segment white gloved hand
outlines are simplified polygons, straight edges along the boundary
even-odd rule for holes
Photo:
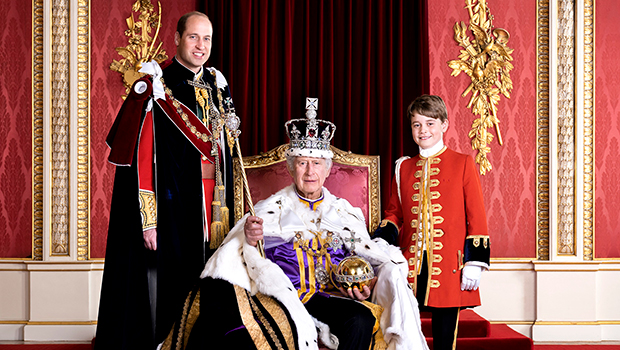
[[[142,67],[139,72],[148,74],[153,76],[153,94],[156,100],[161,99],[166,100],[165,93],[163,84],[160,79],[163,75],[163,72],[159,64],[154,60],[142,63]]]
[[[373,238],[372,241],[376,242],[384,251],[389,247],[389,243],[382,238],[376,237],[378,238]]]
[[[461,290],[477,290],[479,286],[482,272],[482,267],[474,265],[465,265],[462,270],[462,275]]]

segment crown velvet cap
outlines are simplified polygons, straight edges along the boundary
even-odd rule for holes
[[[286,157],[300,157],[333,158],[333,153],[330,148],[331,139],[333,138],[336,127],[333,123],[324,120],[316,119],[318,106],[318,98],[306,98],[306,118],[289,120],[285,124],[286,131],[290,140],[289,147],[286,153]]]

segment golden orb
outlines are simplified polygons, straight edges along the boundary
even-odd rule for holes
[[[338,264],[337,268],[334,272],[335,281],[341,284],[346,289],[356,287],[361,290],[363,286],[368,284],[374,277],[374,271],[370,263],[362,257],[355,255],[346,257]]]

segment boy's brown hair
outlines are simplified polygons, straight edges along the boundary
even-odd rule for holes
[[[415,99],[409,106],[407,110],[407,118],[410,120],[413,116],[416,113],[423,116],[429,117],[435,119],[439,119],[442,123],[447,121],[448,117],[447,113],[447,109],[443,100],[439,96],[433,95],[424,94]]]

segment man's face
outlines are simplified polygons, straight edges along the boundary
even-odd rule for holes
[[[182,64],[193,71],[197,73],[200,69],[209,58],[212,44],[212,34],[213,30],[210,21],[204,17],[195,15],[187,19],[185,31],[182,33],[175,32],[175,44],[177,47],[177,60]]]
[[[321,196],[323,184],[328,176],[330,170],[327,166],[325,159],[310,157],[296,157],[293,163],[293,169],[288,169],[293,179],[297,190],[300,195],[311,200],[317,199]]]
[[[422,149],[428,149],[436,145],[442,139],[444,134],[448,127],[448,121],[443,122],[439,119],[436,119],[424,116],[417,113],[414,113],[413,117],[411,117],[411,121],[412,135],[415,142]]]

